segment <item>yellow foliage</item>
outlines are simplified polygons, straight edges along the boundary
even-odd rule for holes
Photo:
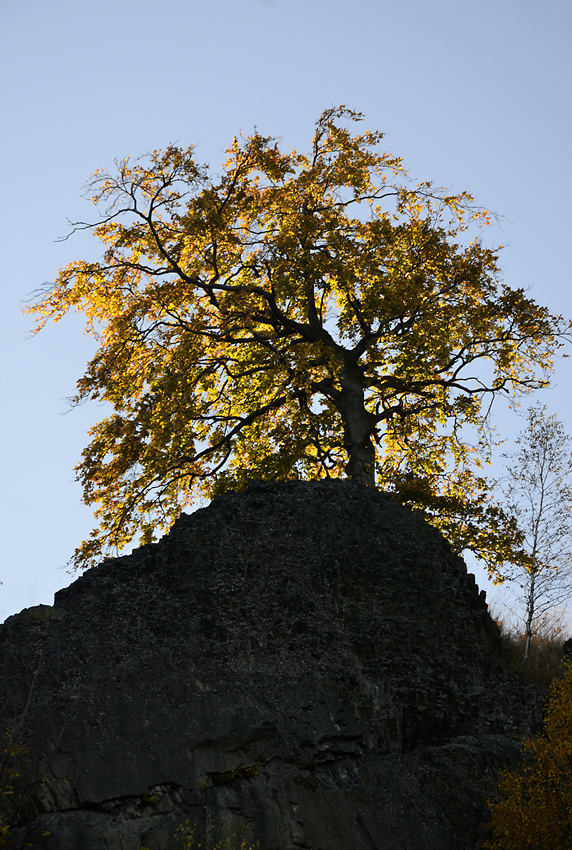
[[[572,665],[568,665],[564,677],[553,682],[547,707],[543,731],[535,738],[524,743],[525,759],[520,768],[503,773],[500,784],[500,799],[490,802],[492,837],[485,846],[491,850],[565,850],[572,847]]]
[[[77,403],[90,399],[107,403],[109,414],[93,427],[77,473],[86,503],[94,505],[99,526],[76,552],[76,566],[92,565],[106,551],[120,550],[136,536],[148,543],[193,501],[253,480],[349,476],[389,488],[407,503],[425,510],[459,549],[468,544],[503,562],[509,544],[503,516],[491,508],[487,484],[478,474],[478,461],[487,457],[482,435],[490,401],[498,393],[514,393],[544,386],[564,323],[524,294],[497,282],[497,253],[464,234],[468,227],[490,220],[467,193],[453,195],[426,182],[412,187],[398,158],[380,150],[381,132],[354,133],[345,125],[362,120],[359,114],[342,107],[326,110],[319,119],[309,153],[282,153],[274,139],[257,134],[233,140],[221,175],[215,179],[195,160],[193,148],[168,147],[134,163],[121,161],[115,174],[96,172],[87,192],[103,213],[93,230],[105,249],[101,262],[71,262],[29,308],[41,326],[78,310],[100,346],[77,385]]]

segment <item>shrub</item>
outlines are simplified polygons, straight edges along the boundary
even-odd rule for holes
[[[572,850],[572,663],[567,663],[563,677],[554,679],[546,708],[544,728],[538,736],[524,742],[524,759],[519,768],[501,773],[499,799],[489,802],[491,817],[489,825],[492,836],[485,846],[493,850]]]
[[[550,685],[555,678],[562,675],[562,648],[567,636],[567,625],[562,611],[552,611],[541,618],[535,623],[527,662],[523,661],[526,636],[515,622],[494,612],[491,613],[500,628],[504,652],[504,661],[506,669],[522,671],[530,681],[537,684]]]

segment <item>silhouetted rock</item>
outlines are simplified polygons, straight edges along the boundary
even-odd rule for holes
[[[382,493],[344,481],[254,485],[246,493],[221,496],[206,508],[180,518],[166,538],[88,572],[56,596],[54,605],[23,610],[0,627],[1,720],[28,752],[16,757],[21,777],[13,780],[15,794],[0,801],[17,826],[10,832],[14,845],[50,850],[164,850],[174,847],[174,829],[186,819],[217,839],[247,826],[247,841],[259,839],[262,850],[458,850],[480,846],[486,794],[494,790],[496,770],[513,759],[527,711],[525,691],[499,670],[500,637],[472,577],[436,531]]]

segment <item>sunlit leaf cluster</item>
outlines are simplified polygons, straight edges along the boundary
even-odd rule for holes
[[[382,133],[352,131],[362,116],[343,107],[322,113],[309,153],[282,153],[275,139],[258,134],[234,139],[220,174],[213,178],[191,149],[170,146],[137,162],[121,161],[115,173],[96,172],[87,192],[102,213],[98,224],[77,222],[76,229],[91,228],[106,248],[101,262],[71,262],[31,307],[41,325],[74,310],[81,312],[99,347],[78,384],[76,402],[92,399],[108,403],[110,413],[90,431],[90,442],[77,469],[87,503],[95,505],[99,526],[75,556],[77,565],[91,564],[103,549],[120,549],[137,535],[148,542],[193,500],[260,479],[314,478],[345,475],[397,491],[410,504],[424,507],[437,522],[446,502],[452,517],[459,502],[465,511],[465,532],[457,532],[459,549],[470,543],[488,510],[485,481],[474,474],[484,444],[479,441],[493,395],[527,390],[544,385],[564,325],[520,290],[512,289],[498,281],[497,254],[473,237],[471,228],[489,221],[467,193],[452,195],[427,183],[412,185],[399,159],[381,150]]]

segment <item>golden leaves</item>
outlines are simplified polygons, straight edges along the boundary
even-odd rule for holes
[[[491,809],[490,827],[493,837],[484,845],[492,850],[565,850],[572,846],[572,667],[568,664],[563,678],[555,680],[552,686],[545,717],[544,730],[535,738],[524,743],[524,759],[517,769],[503,772],[500,783],[500,798],[489,802]]]
[[[100,263],[74,262],[62,269],[54,285],[30,307],[42,326],[50,319],[57,321],[69,310],[81,311],[99,347],[79,381],[76,401],[95,399],[109,403],[111,414],[96,425],[77,471],[87,502],[95,505],[100,527],[77,554],[77,564],[91,563],[100,549],[120,547],[140,532],[147,538],[170,523],[182,505],[226,487],[243,486],[250,477],[284,478],[341,475],[347,459],[347,425],[339,401],[348,390],[348,367],[359,377],[363,420],[372,423],[366,441],[376,440],[381,479],[385,487],[410,473],[451,506],[475,487],[475,504],[482,507],[481,484],[467,472],[474,459],[458,423],[482,428],[481,403],[503,387],[511,392],[540,385],[555,347],[560,322],[519,293],[496,284],[497,256],[478,242],[457,238],[473,220],[488,221],[467,193],[453,195],[426,183],[410,185],[400,159],[380,150],[381,132],[354,133],[351,125],[363,116],[341,106],[322,113],[308,154],[282,153],[276,140],[258,133],[232,140],[221,175],[212,179],[190,149],[172,145],[141,160],[119,162],[115,173],[96,172],[87,190],[103,212],[93,231],[105,249]]]

